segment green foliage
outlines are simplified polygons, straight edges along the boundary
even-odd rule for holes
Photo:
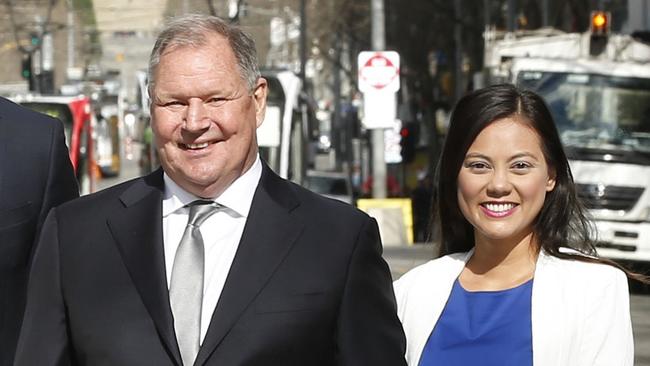
[[[73,6],[76,12],[83,23],[84,26],[96,26],[96,22],[93,5],[93,0],[73,0]]]
[[[99,34],[96,30],[97,23],[96,23],[93,0],[72,0],[74,9],[82,23],[82,28],[87,30],[92,29],[96,31],[86,31],[88,38],[88,43],[87,48],[88,52],[95,55],[99,55],[102,53],[101,48],[101,43],[99,38]]]

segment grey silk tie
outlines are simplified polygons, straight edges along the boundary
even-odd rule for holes
[[[170,289],[170,299],[174,320],[174,326],[184,366],[192,366],[199,350],[200,340],[200,330],[204,276],[204,243],[199,228],[204,221],[222,206],[212,201],[199,200],[189,203],[190,210],[188,222],[179,245],[177,249],[172,270]]]

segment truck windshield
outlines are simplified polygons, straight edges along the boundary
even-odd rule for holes
[[[635,159],[641,158],[650,162],[650,79],[585,74],[552,72],[525,71],[518,74],[518,86],[532,90],[544,97],[552,113],[564,144],[573,153],[590,150],[628,152],[620,156],[622,160],[628,160],[624,156]]]

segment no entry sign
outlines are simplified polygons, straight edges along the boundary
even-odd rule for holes
[[[393,51],[364,51],[359,54],[358,59],[358,78],[359,90],[364,93],[371,92],[397,92],[400,86],[399,73],[400,61],[398,52]]]

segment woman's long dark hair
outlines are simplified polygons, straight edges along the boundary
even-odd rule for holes
[[[547,193],[543,206],[534,223],[533,232],[537,249],[559,258],[610,264],[622,269],[631,277],[645,282],[644,276],[629,272],[612,261],[597,257],[594,241],[595,230],[588,219],[578,197],[569,164],[551,114],[543,99],[533,92],[519,89],[511,84],[500,84],[481,89],[467,95],[460,99],[452,113],[449,128],[436,174],[436,183],[434,189],[434,209],[437,222],[434,226],[440,237],[442,255],[469,251],[474,245],[474,228],[464,217],[459,207],[457,195],[457,178],[467,151],[480,132],[491,123],[503,118],[518,116],[518,120],[534,129],[539,136],[547,165],[556,173],[554,190]],[[561,247],[573,249],[583,254],[568,253],[560,250]]]

